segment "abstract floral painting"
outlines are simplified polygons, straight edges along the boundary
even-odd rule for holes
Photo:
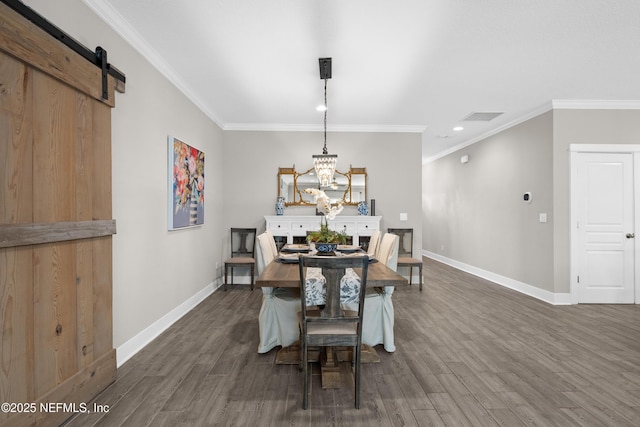
[[[169,135],[168,140],[169,186],[169,200],[168,227],[171,230],[204,224],[205,153]]]

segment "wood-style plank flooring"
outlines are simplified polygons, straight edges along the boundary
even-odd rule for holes
[[[94,402],[111,407],[107,414],[82,414],[68,422],[68,427],[85,426],[301,426],[499,426],[640,426],[640,305],[591,305],[553,306],[425,258],[423,293],[416,286],[397,288],[394,294],[396,350],[392,355],[377,345],[381,363],[363,365],[362,409],[353,409],[352,389],[321,390],[317,368],[313,376],[309,410],[301,410],[302,377],[296,366],[274,365],[275,349],[265,355],[257,354],[258,318],[262,293],[244,286],[217,291],[121,367],[116,382],[96,398]]]

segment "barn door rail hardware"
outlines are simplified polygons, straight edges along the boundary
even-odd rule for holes
[[[125,75],[116,68],[107,62],[107,54],[106,50],[98,46],[94,52],[78,42],[62,30],[50,22],[35,11],[18,0],[0,0],[9,7],[53,37],[93,64],[102,69],[102,99],[108,99],[107,77],[109,74],[124,85],[125,81]]]

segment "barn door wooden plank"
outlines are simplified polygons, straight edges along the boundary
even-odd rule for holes
[[[32,133],[31,129],[32,111],[32,89],[29,68],[22,63],[0,52],[0,223],[17,223],[30,222],[32,215]],[[5,402],[30,402],[35,398],[33,375],[34,362],[33,357],[33,297],[32,274],[32,248],[0,248],[0,331],[2,342],[2,350],[0,354],[0,401]],[[8,415],[0,413],[0,426],[3,421]]]
[[[76,252],[77,243],[71,241],[34,246],[35,342],[35,382],[37,395],[45,394],[77,372]],[[33,221],[39,222],[74,221],[76,208],[75,197],[76,185],[75,146],[77,128],[76,123],[77,91],[40,72],[34,71],[34,93],[38,95],[38,102],[34,104],[33,128],[34,198]]]
[[[92,184],[93,206],[93,220],[112,220],[112,164],[111,141],[111,107],[97,102],[93,102],[92,109],[93,118],[92,122],[93,158],[92,168],[93,178]]]
[[[33,169],[34,179],[33,198],[38,201],[34,206],[32,221],[38,223],[65,221],[75,221],[75,196],[76,188],[75,171],[76,109],[76,91],[68,86],[61,84],[45,74],[33,71],[34,91],[38,98],[38,102],[34,103],[33,128]]]
[[[22,63],[5,54],[0,51],[0,172],[1,176],[0,195],[0,224],[28,223],[32,221],[32,129],[31,125],[32,117],[32,88],[29,68]]]
[[[3,402],[33,402],[36,395],[34,388],[34,360],[33,356],[34,342],[34,333],[33,292],[31,266],[32,252],[30,248],[21,247],[0,249],[0,269],[3,273],[0,277],[0,318],[2,323],[0,327],[0,333],[2,337],[2,351],[0,355],[0,397]],[[0,426],[3,418],[6,414],[0,414]]]
[[[96,358],[110,351],[113,347],[113,331],[112,327],[113,323],[112,298],[112,237],[105,237],[93,239],[93,254],[94,260],[93,267],[93,292],[94,300],[100,302],[94,306],[94,318],[93,351]]]
[[[93,181],[95,176],[94,167],[93,115],[92,100],[85,95],[78,92],[76,96],[77,101],[76,112],[75,169],[76,192],[75,197],[75,220],[80,221],[89,221],[94,218],[93,209]],[[93,347],[94,327],[93,258],[93,244],[91,240],[77,240],[76,245],[76,276],[77,308],[77,360],[79,369],[86,368],[94,361]]]
[[[111,185],[112,167],[111,144],[111,109],[106,105],[94,101],[93,106],[93,164],[94,178],[92,182],[93,206],[93,219],[112,219],[112,189]],[[112,238],[108,237],[92,239],[94,260],[93,267],[93,290],[94,298],[102,303],[94,307],[94,352],[96,356],[101,355],[113,348],[113,334],[112,327],[113,323],[112,304]]]

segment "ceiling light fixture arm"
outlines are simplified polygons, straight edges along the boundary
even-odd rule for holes
[[[337,159],[337,155],[333,154],[328,154],[327,145],[327,80],[331,78],[331,58],[319,58],[319,63],[320,77],[324,82],[324,138],[323,153],[319,155],[313,155],[314,166],[320,187],[328,187],[334,180],[334,175]]]
[[[328,108],[327,101],[327,78],[325,78],[324,81],[324,104],[325,108],[324,113],[324,141],[323,154],[326,155],[328,154],[326,142],[327,140],[327,112]]]

